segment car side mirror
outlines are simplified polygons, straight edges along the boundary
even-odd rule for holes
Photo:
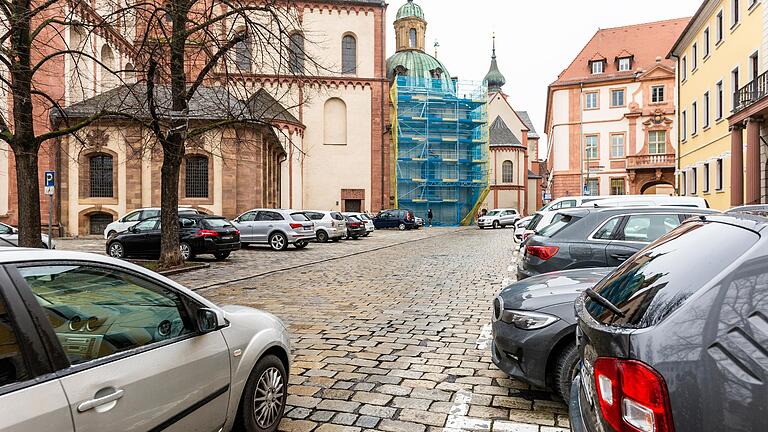
[[[19,232],[20,231],[16,228],[11,228],[11,233],[14,234],[18,234]]]
[[[222,311],[208,308],[202,308],[197,311],[197,323],[199,332],[203,334],[212,332],[221,329],[227,325],[227,321]]]

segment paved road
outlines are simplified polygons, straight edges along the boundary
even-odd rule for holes
[[[302,262],[294,258],[341,256],[376,245],[386,248],[331,261],[272,273],[262,276],[199,291],[220,304],[237,303],[264,309],[281,317],[289,326],[293,336],[294,361],[291,373],[287,417],[280,426],[282,431],[474,431],[565,432],[568,428],[566,407],[546,391],[533,389],[504,375],[491,364],[489,349],[491,301],[503,284],[512,279],[512,230],[468,230],[405,233],[385,233],[370,239],[338,245],[314,245],[307,251],[278,254],[263,250],[245,250],[230,264],[177,277],[180,281],[200,287],[225,280],[222,268],[233,278],[277,270]]]

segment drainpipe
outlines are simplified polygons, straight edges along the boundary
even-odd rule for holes
[[[583,108],[584,82],[579,83],[580,87],[579,102],[579,123],[580,133],[579,137],[580,171],[580,184],[579,186],[580,190],[577,196],[584,195],[585,180],[584,175],[584,151],[583,116],[584,106]]]
[[[676,171],[674,175],[675,179],[676,195],[680,196],[681,187],[680,182],[680,178],[678,174],[681,170],[681,162],[680,157],[681,151],[680,147],[681,121],[680,96],[681,83],[680,80],[680,65],[679,56],[673,53],[669,56],[676,59],[676,81],[674,101],[677,135],[675,142],[675,163]]]

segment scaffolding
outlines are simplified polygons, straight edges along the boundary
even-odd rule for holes
[[[425,218],[430,208],[433,212],[435,225],[458,225],[470,222],[478,205],[487,195],[489,187],[487,98],[485,87],[480,84],[399,76],[391,89],[395,166],[396,208],[412,209],[417,216]]]

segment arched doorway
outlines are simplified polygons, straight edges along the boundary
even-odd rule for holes
[[[675,195],[675,189],[674,185],[663,181],[657,182],[650,182],[644,185],[641,189],[641,194],[646,195],[660,195],[671,196]]]
[[[113,217],[111,214],[102,212],[96,212],[88,215],[89,225],[89,231],[88,231],[90,235],[102,235],[106,228],[109,223],[113,222]]]

